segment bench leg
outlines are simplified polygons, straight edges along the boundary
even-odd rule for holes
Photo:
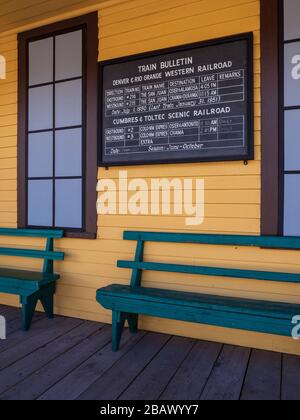
[[[23,296],[21,297],[22,309],[22,329],[27,332],[30,328],[32,320],[36,307],[39,297],[37,294],[33,294],[35,295],[27,296]]]
[[[120,342],[122,334],[124,327],[126,315],[124,313],[117,311],[113,311],[112,314],[112,348],[113,352],[117,352],[119,349]]]
[[[135,334],[138,332],[138,315],[134,314],[128,314],[127,319],[130,333]]]
[[[45,312],[49,319],[53,319],[54,317],[54,309],[53,309],[55,286],[51,285],[41,291],[41,295],[40,299]]]

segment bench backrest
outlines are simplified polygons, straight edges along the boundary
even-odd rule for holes
[[[0,247],[0,255],[30,258],[43,259],[44,261],[43,271],[47,273],[53,273],[53,261],[58,261],[64,260],[64,252],[54,252],[54,239],[62,238],[64,234],[62,230],[45,230],[23,229],[0,228],[0,236],[15,237],[46,238],[46,244],[45,249],[41,250],[30,249],[16,248],[10,248]]]
[[[243,270],[238,270],[230,269],[173,264],[155,263],[148,263],[143,261],[144,255],[144,246],[145,242],[184,243],[202,244],[211,245],[220,245],[271,248],[271,249],[300,250],[300,239],[295,237],[252,236],[232,235],[221,235],[178,233],[144,232],[134,231],[124,231],[124,240],[130,240],[137,241],[137,246],[134,261],[118,261],[118,267],[123,268],[132,269],[131,287],[137,287],[141,286],[142,274],[143,270],[159,271],[192,274],[199,274],[213,276],[221,276],[243,278],[255,278],[258,280],[266,280],[284,282],[291,282],[300,283],[300,276],[297,274],[292,274]]]

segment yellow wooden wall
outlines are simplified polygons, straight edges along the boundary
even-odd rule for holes
[[[56,298],[56,313],[110,323],[110,314],[102,309],[95,301],[95,289],[113,282],[129,283],[130,271],[116,269],[116,260],[133,257],[135,243],[121,241],[123,229],[211,232],[215,233],[260,234],[260,127],[260,31],[259,0],[139,0],[123,1],[111,0],[99,5],[99,19],[100,61],[122,56],[250,31],[254,31],[255,47],[254,55],[255,83],[255,161],[246,166],[241,162],[176,165],[167,165],[99,170],[99,179],[105,177],[116,179],[120,169],[127,169],[129,178],[142,177],[149,181],[151,177],[205,178],[205,223],[196,229],[186,227],[184,217],[172,216],[98,216],[98,239],[94,241],[74,239],[64,239],[56,242],[57,248],[66,252],[66,260],[55,267],[62,275]],[[8,67],[7,81],[0,81],[0,226],[15,227],[17,219],[16,206],[16,185],[17,82],[17,54],[16,29],[0,35],[0,54],[6,55]],[[167,244],[149,244],[145,250],[148,261],[167,261],[228,267],[300,272],[299,252],[277,251],[232,247],[219,247]],[[144,276],[144,285],[150,286],[242,297],[300,303],[300,287],[296,285],[286,285],[244,280],[237,280],[147,272]],[[141,326],[146,329],[190,336],[200,338],[300,354],[300,344],[291,339],[164,320],[142,319]],[[21,26],[23,30],[97,9],[90,7],[54,17],[40,15],[40,21]],[[0,257],[0,264],[38,268],[39,263]],[[40,241],[0,238],[1,245],[40,245]],[[13,296],[1,295],[1,303],[16,304],[17,300]]]

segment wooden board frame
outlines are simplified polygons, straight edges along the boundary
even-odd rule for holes
[[[240,161],[254,160],[254,74],[253,51],[253,33],[249,32],[241,34],[205,41],[163,49],[153,51],[105,61],[99,63],[99,129],[98,166],[103,167],[127,166],[150,165],[202,162]],[[246,40],[248,44],[247,51],[248,73],[248,84],[247,88],[248,102],[248,149],[245,155],[230,157],[203,158],[199,157],[193,158],[181,158],[168,160],[164,159],[152,161],[143,160],[137,161],[131,161],[105,162],[103,155],[103,133],[102,129],[103,107],[103,84],[104,68],[109,65],[120,64],[143,59],[150,58],[177,52],[206,47],[239,41],[244,41]]]

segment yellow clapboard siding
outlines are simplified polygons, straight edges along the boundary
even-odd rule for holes
[[[297,272],[299,263],[299,251],[264,250],[257,248],[222,246],[213,246],[185,244],[184,246],[176,244],[170,244],[166,247],[163,247],[159,244],[146,244],[146,255],[153,256],[162,256],[171,257],[178,254],[180,248],[180,254],[183,258],[198,256],[201,252],[201,257],[207,260],[213,260],[217,262],[222,260],[223,265],[225,260],[233,263],[240,261],[246,264],[251,263],[252,267],[257,263],[265,263],[264,269],[271,270],[274,264],[286,265],[285,271],[290,272]],[[120,253],[127,254],[132,258],[136,246],[134,241],[124,241],[121,239],[123,230],[119,229],[120,234],[118,239],[107,239],[103,237],[101,241],[92,242],[88,241],[84,249],[82,249],[82,241],[77,239],[64,239],[58,242],[56,249],[67,252],[67,257],[74,260],[89,260],[89,258],[98,258],[100,253],[106,253],[111,254],[118,260]],[[13,238],[7,238],[4,243],[10,246],[16,246],[20,241],[13,240]],[[103,234],[105,227],[100,230]],[[98,263],[103,264],[100,258]],[[80,258],[80,252],[82,252],[82,256]]]
[[[9,212],[13,213],[17,211],[17,207],[15,202],[7,202],[0,200],[0,212]]]
[[[210,0],[201,0],[203,1],[194,2],[192,6],[189,4],[180,5],[178,8],[173,2],[168,1],[164,2],[164,7],[168,7],[168,9],[159,13],[150,6],[144,8],[144,13],[142,17],[134,16],[127,16],[127,20],[122,13],[122,21],[117,23],[108,25],[105,17],[103,20],[103,25],[101,33],[103,38],[108,37],[112,37],[117,34],[131,32],[139,29],[143,30],[147,27],[153,27],[160,24],[171,25],[175,20],[180,20],[180,24],[184,27],[188,26],[192,27],[196,19],[200,20],[204,15],[213,11],[224,16],[225,9],[229,9],[229,13],[232,12],[232,8],[235,6],[241,7],[241,3],[249,4],[249,0],[229,0],[225,2],[221,0],[214,0],[213,7]],[[207,21],[209,22],[212,20],[207,17]],[[170,8],[172,10],[172,14],[170,17]],[[257,2],[253,2],[256,8]],[[126,20],[126,24],[124,24],[125,18]],[[191,20],[186,21],[187,18]]]
[[[3,167],[3,161],[1,161],[0,174],[0,179],[3,180],[8,179],[15,180],[17,175],[17,171],[14,165],[13,168],[14,169],[2,169]],[[1,152],[0,154],[1,156]],[[15,160],[14,161],[15,163]]]
[[[8,65],[8,70],[6,72],[6,78],[7,79],[3,80],[3,86],[6,83],[16,83],[18,75],[17,76],[17,71],[15,68],[14,70],[9,66]]]
[[[18,19],[18,15],[16,12],[20,14],[23,19],[24,15],[24,9],[29,9],[29,16],[32,16],[32,13],[30,13],[31,8],[37,8],[46,11],[50,5],[45,5],[43,0],[26,0],[26,2],[18,0],[16,0],[12,2],[3,1],[4,4],[1,9],[0,17],[10,15],[12,22],[16,21]],[[68,0],[60,3],[66,6],[81,3],[80,1]],[[96,3],[96,1],[91,3]],[[100,3],[100,1],[97,2]]]
[[[2,129],[7,126],[16,126],[17,124],[17,115],[15,114],[11,114],[13,115],[8,115],[1,117],[0,115],[0,120],[1,134],[1,138],[4,137]],[[8,135],[7,137],[9,137]]]
[[[187,3],[186,0],[166,0],[163,2],[159,2],[155,0],[143,0],[143,3],[139,0],[132,0],[129,2],[122,2],[118,5],[115,5],[104,9],[100,9],[100,16],[103,26],[109,25],[120,22],[129,21],[136,19],[140,17],[147,16],[151,19],[155,13],[160,14],[167,10],[171,13],[172,10],[179,7],[186,6]],[[190,8],[199,2],[198,1],[192,0],[189,2]]]
[[[0,51],[2,55],[5,55],[6,52],[11,52],[9,51],[17,50],[17,42],[15,39],[11,41],[5,40],[3,37],[3,40],[0,36]]]
[[[0,156],[0,176],[2,172],[2,170],[7,169],[14,169],[16,173],[16,166],[17,162],[15,158],[1,158],[1,153]],[[1,138],[0,136],[0,140],[1,142]]]
[[[178,261],[178,257],[174,258],[174,252],[178,254],[180,249],[180,259],[182,263],[187,264],[208,265],[214,267],[239,268],[244,269],[248,268],[252,270],[257,269],[265,271],[271,271],[297,273],[300,268],[300,264],[297,258],[292,258],[284,259],[271,256],[267,259],[268,253],[253,256],[250,249],[245,252],[239,247],[234,253],[230,246],[227,250],[221,249],[224,247],[212,247],[208,249],[200,245],[197,247],[191,245],[188,247],[173,247],[169,243],[166,251],[163,250],[157,246],[152,248],[147,245],[145,255],[147,261],[170,262],[174,263]],[[58,248],[56,249],[66,252],[66,263],[72,263],[89,264],[108,265],[114,267],[117,259],[133,259],[134,247],[123,250],[122,246],[117,244],[114,249],[107,244],[107,241],[103,241],[106,249],[83,251],[78,249]],[[186,282],[191,277],[172,273],[161,274],[161,276],[166,278],[181,279],[186,276]],[[217,276],[214,280],[215,284],[226,282],[226,279],[218,279]],[[66,268],[64,263],[59,263],[60,270],[64,271]],[[152,273],[147,276],[150,278],[157,278],[157,273]],[[245,283],[235,279],[235,282],[239,287]],[[259,286],[262,282],[255,282],[255,280],[251,280],[252,284]],[[27,263],[19,259],[18,264],[23,265]],[[300,291],[300,285],[293,285]],[[285,266],[290,259],[289,268]],[[193,281],[197,280],[197,276],[191,276],[195,279]],[[1,262],[6,261],[3,256]],[[114,252],[118,253],[115,256]],[[74,276],[77,273],[73,272]],[[125,272],[121,270],[120,273]],[[91,274],[96,275],[96,273]]]
[[[213,176],[205,176],[205,190],[220,190],[224,189],[229,190],[229,189],[234,190],[256,189],[260,189],[261,180],[259,175],[228,176]],[[117,182],[120,180],[128,179],[128,183],[134,177],[130,170],[127,172],[121,171],[118,173],[114,172],[113,174],[109,175],[109,171],[104,171],[100,170],[99,177],[100,179],[105,177],[106,178]],[[178,178],[181,178],[195,181],[200,178],[201,180],[201,175],[197,176],[191,177],[187,169],[186,176],[182,173],[178,174]],[[150,188],[152,177],[147,174],[143,174],[143,180],[147,182],[147,183]],[[122,190],[121,186],[117,190]]]
[[[218,177],[203,177],[199,176],[194,178],[179,176],[175,178],[144,178],[138,179],[130,177],[127,179],[122,176],[126,172],[120,171],[120,178],[116,178],[108,177],[99,181],[97,189],[100,195],[103,194],[103,187],[108,182],[113,182],[115,185],[115,196],[117,196],[117,201],[124,202],[126,201],[126,197],[129,197],[135,194],[137,190],[144,193],[143,196],[150,200],[152,192],[156,196],[158,191],[169,192],[171,193],[171,200],[174,197],[180,197],[184,195],[183,189],[188,192],[195,192],[197,187],[200,190],[205,190],[206,193],[211,193],[213,190],[222,191],[222,189],[233,191],[233,194],[236,195],[236,189],[245,190],[246,188],[258,190],[260,185],[256,182],[253,186],[246,184],[249,177],[245,177],[245,180],[241,179],[234,179],[237,177],[227,177],[228,181],[220,179],[220,185],[218,185]],[[181,192],[178,191],[174,192],[174,186],[181,188]],[[252,179],[256,179],[254,175]],[[217,202],[221,202],[219,198]]]
[[[1,95],[1,91],[0,94],[0,106],[3,106],[7,104],[16,104],[17,102],[17,92],[12,93],[4,95]],[[2,132],[1,133],[2,135]]]
[[[9,44],[13,42],[17,43],[17,37],[16,33],[8,35],[3,35],[2,31],[0,34],[0,47],[4,47]]]
[[[1,197],[1,201],[16,201],[17,199],[17,192],[15,191],[6,191],[4,196],[5,197]],[[1,165],[1,160],[0,163]]]
[[[55,307],[54,307],[56,315],[66,316],[87,320],[99,322],[108,324],[111,323],[112,318],[110,314],[108,312],[104,314],[100,314],[96,312],[91,312],[87,311],[89,309],[88,306],[86,311],[79,310],[76,310],[76,307],[72,308],[68,308],[66,309],[58,305],[62,302],[55,302]],[[43,309],[39,308],[41,312],[41,310]]]
[[[12,136],[16,136],[17,134],[17,126],[15,123],[14,125],[2,126],[1,129],[1,136],[6,137]]]
[[[80,287],[73,285],[70,288],[70,284],[62,284],[60,281],[56,295],[62,298],[65,297],[80,299],[84,292],[85,299],[89,301],[93,304],[95,300],[95,290],[92,288],[86,288]],[[193,293],[209,294],[216,293],[216,288],[202,286],[198,287],[189,284],[190,291]],[[300,304],[300,297],[298,293],[298,296],[284,295],[281,299],[282,302],[291,302],[291,301],[295,304]],[[251,299],[256,292],[246,291],[240,291],[237,296],[246,299]],[[233,289],[222,290],[218,284],[218,289],[222,291],[222,296],[229,297],[235,294]],[[161,287],[157,283],[153,282],[145,282],[146,287],[153,288]],[[260,300],[266,300],[270,299],[270,295],[266,293],[260,293]],[[181,291],[181,289],[175,285],[171,284],[167,284],[165,288],[172,288],[172,290]],[[272,295],[272,300],[276,300],[276,294]],[[126,284],[124,281],[119,284]]]
[[[71,10],[76,10],[76,8],[88,7],[96,4],[100,4],[105,2],[107,0],[84,0],[80,1],[76,0],[51,0],[51,2],[43,2],[35,1],[32,6],[23,5],[23,1],[20,5],[16,10],[10,13],[0,16],[1,27],[3,31],[7,31],[19,25],[24,25],[36,21],[43,19],[50,18],[56,14],[67,12]]]
[[[206,28],[199,27],[193,30],[187,30],[183,32],[176,32],[176,28],[173,34],[167,35],[157,34],[157,37],[153,39],[146,39],[142,41],[137,41],[138,38],[128,39],[128,44],[124,42],[127,37],[123,37],[123,43],[117,46],[113,46],[107,45],[107,40],[101,43],[102,47],[100,50],[100,59],[105,60],[134,54],[157,49],[192,43],[201,40],[208,40],[245,32],[253,30],[257,31],[259,27],[259,17],[249,17],[235,22],[233,32],[233,25],[232,21],[219,25],[210,26]],[[259,72],[259,65],[254,71]]]
[[[286,265],[284,271],[291,272],[297,272],[299,264],[299,251],[263,250],[256,248],[221,246],[213,246],[184,244],[184,246],[176,244],[170,244],[166,247],[163,247],[159,244],[146,244],[146,253],[147,257],[160,256],[171,257],[178,254],[179,248],[182,258],[195,257],[199,257],[199,253],[204,260],[211,261],[215,261],[214,265],[218,264],[218,260],[223,265],[227,262],[234,264],[239,261],[244,264],[251,264],[252,268],[257,263],[264,263],[264,269],[271,270],[274,264],[282,265],[278,272]],[[100,253],[111,254],[114,261],[119,258],[121,254],[127,254],[127,256],[132,258],[135,248],[135,241],[123,241],[122,236],[123,230],[119,228],[119,236],[115,239],[111,239],[105,234],[105,230],[109,233],[108,228],[101,228],[102,237],[102,241],[87,241],[84,250],[80,239],[65,239],[56,241],[56,250],[66,251],[66,259],[76,261],[98,262],[102,265],[103,261],[100,257]],[[1,243],[6,246],[19,246],[31,248],[33,242],[25,238],[20,239],[12,238],[3,238]],[[34,243],[37,248],[43,246],[44,241],[35,241]]]
[[[260,204],[260,190],[242,190],[238,191],[230,190],[212,190],[214,191],[205,190],[205,205],[214,204],[219,204],[223,205],[228,204]],[[122,199],[117,201],[122,202]],[[174,202],[174,199],[171,200]],[[130,195],[127,196],[130,197]]]
[[[14,60],[6,62],[6,69],[8,73],[15,72],[16,72],[18,67],[17,60],[18,59],[14,59]]]
[[[242,204],[244,205],[236,204],[205,204],[205,218],[224,218],[229,219],[236,218],[255,219],[259,219],[260,215],[260,206],[255,204]],[[170,217],[171,216],[177,217],[174,210],[174,206],[172,202]],[[160,209],[160,216],[152,216],[155,217],[165,217]],[[191,202],[191,204],[195,205],[195,202]],[[1,183],[0,185],[0,191],[1,189]],[[146,207],[149,208],[148,204]]]
[[[1,227],[6,228],[15,228],[16,226],[16,222],[12,223],[13,222],[2,222],[1,225]]]
[[[155,331],[162,333],[167,333],[175,335],[187,335],[194,338],[202,337],[203,340],[218,342],[217,337],[222,337],[224,343],[234,345],[237,343],[242,346],[249,347],[253,347],[276,352],[280,352],[300,355],[300,350],[298,341],[288,338],[270,335],[248,332],[240,330],[230,330],[216,327],[193,324],[182,322],[167,320],[162,321],[161,319],[142,317],[140,324],[140,327],[146,330]]]
[[[16,136],[12,136],[10,137],[0,137],[0,148],[15,147],[17,146],[17,141]]]
[[[5,57],[7,63],[12,62],[17,60],[17,49],[13,48],[15,49],[10,50],[4,53]]]
[[[6,77],[5,79],[1,81],[1,89],[0,91],[1,95],[2,95],[14,92],[16,91],[17,83],[17,75],[16,71],[11,71],[11,68],[10,71],[6,71]]]
[[[252,280],[245,280],[242,284],[234,279],[229,278],[225,280],[216,278],[211,278],[200,276],[188,279],[182,276],[180,277],[175,274],[173,278],[162,275],[159,279],[155,276],[151,276],[145,273],[144,287],[163,288],[181,291],[187,290],[200,293],[209,294],[217,294],[221,296],[231,296],[258,299],[269,301],[287,302],[300,303],[300,295],[299,284],[296,289],[295,285],[290,287],[282,283],[274,285],[266,282],[262,282],[258,283]],[[68,294],[72,296],[72,286],[84,289],[88,288],[90,293],[95,293],[95,288],[104,287],[108,283],[115,283],[128,285],[130,278],[130,274],[119,270],[112,270],[111,266],[103,265],[102,277],[81,274],[76,273],[79,277],[77,282],[74,272],[63,272],[63,278],[59,283],[70,288]],[[83,280],[87,281],[90,287],[86,286]],[[272,293],[270,293],[270,287],[272,287]],[[73,279],[69,281],[63,279]],[[81,295],[85,295],[83,291]],[[184,281],[184,288],[182,284]]]
[[[214,176],[231,176],[256,175],[260,174],[260,163],[252,160],[247,166],[242,162],[220,162],[212,164],[206,163],[198,163],[191,165],[178,164],[178,165],[171,164],[165,165],[157,165],[145,166],[142,170],[143,177],[152,177],[156,178],[167,177],[176,177],[185,176],[189,177]],[[117,178],[120,171],[128,171],[129,177],[134,177],[139,178],[141,175],[141,167],[128,167],[117,167],[111,168],[107,171],[104,169],[99,169],[99,178],[107,176]]]
[[[18,187],[17,186],[16,180],[0,180],[0,191],[9,191],[14,190]]]
[[[18,307],[20,306],[19,304],[19,300],[20,300],[18,296],[5,294],[0,293],[0,298],[1,304]]]
[[[245,299],[257,299],[257,291],[253,292],[245,290],[246,291],[236,291],[233,289],[221,289],[220,284],[216,288],[201,286],[197,287],[189,284],[189,289],[192,293],[209,294],[215,294],[218,289],[220,296],[228,297],[233,296]],[[70,288],[70,284],[63,285],[60,281],[57,291],[57,296],[61,298],[66,297],[79,300],[84,292],[85,299],[89,301],[93,305],[95,301],[95,290],[92,288],[86,288],[73,285]],[[267,292],[259,294],[259,299],[267,301],[271,299],[275,301],[280,299],[281,302],[291,302],[295,304],[300,304],[300,295],[295,296],[291,295],[273,294],[271,295]],[[145,282],[145,287],[154,288],[160,287],[159,282]],[[181,288],[173,284],[166,284],[166,288],[178,291],[181,291]],[[117,284],[126,284],[126,282],[120,282]],[[104,309],[100,307],[99,311],[104,311]]]
[[[253,298],[259,294],[261,300],[268,300],[272,299],[276,301],[300,303],[300,293],[299,286],[292,285],[290,288],[283,284],[272,284],[272,293],[270,296],[270,284],[262,281],[259,285],[251,280],[247,280],[241,285],[234,279],[226,279],[226,282],[221,279],[200,277],[196,279],[185,279],[185,287],[192,291],[207,294],[218,293],[224,296],[232,296],[233,293],[238,296],[245,298]],[[73,287],[80,289],[83,294],[85,288],[89,289],[88,293],[95,295],[95,289],[106,285],[108,281],[119,284],[128,285],[130,278],[128,274],[117,271],[113,273],[109,266],[106,266],[102,277],[78,275],[74,273],[64,273],[63,278],[60,282],[60,287],[65,289],[60,289],[60,293],[63,294],[62,290],[68,289],[68,295],[72,294]],[[182,277],[168,277],[163,275],[158,279],[152,275],[152,277],[145,273],[145,278],[144,282],[147,287],[154,288],[161,287],[160,282],[164,284],[165,288],[180,290],[182,289]],[[84,283],[88,283],[89,287],[85,286]]]
[[[7,212],[1,212],[0,215],[0,224],[5,223],[16,223],[17,219],[17,215],[15,213]]]
[[[178,24],[180,21],[180,32],[184,32],[185,29],[194,30],[192,29],[198,30],[200,21],[202,21],[202,27],[213,27],[214,25],[232,22],[232,17],[235,13],[239,14],[240,19],[252,17],[253,15],[257,20],[257,16],[259,7],[259,1],[247,4],[229,8],[225,8],[209,13],[194,16],[186,18],[181,16],[180,14],[175,15],[176,9],[173,10],[171,19],[163,24],[152,24],[148,19],[148,26],[141,27],[141,29],[132,30],[127,33],[125,25],[122,34],[111,35],[105,40],[106,44],[106,48],[112,48],[120,45],[124,45],[124,34],[126,32],[126,40],[131,41],[131,39],[143,41],[144,39],[155,38],[161,36],[170,35],[174,33],[178,34]],[[100,36],[100,40],[104,41],[103,36]]]
[[[164,226],[167,230],[178,229],[186,231],[195,231],[200,233],[203,230],[210,230],[213,232],[218,232],[223,227],[224,230],[230,232],[239,232],[241,231],[254,234],[259,232],[260,223],[259,219],[233,218],[233,219],[222,217],[224,218],[210,218],[206,217],[203,224],[195,228],[195,226],[186,226],[184,217],[158,216],[119,216],[121,215],[113,216],[104,215],[98,218],[98,227],[103,226],[117,226],[126,229],[131,229],[136,228],[140,229]]]
[[[16,115],[17,113],[17,104],[15,103],[16,104],[12,104],[4,105],[0,106],[0,118],[4,117],[2,116]]]
[[[14,145],[14,147],[8,147],[1,149],[1,158],[15,158],[17,155],[17,149]]]

